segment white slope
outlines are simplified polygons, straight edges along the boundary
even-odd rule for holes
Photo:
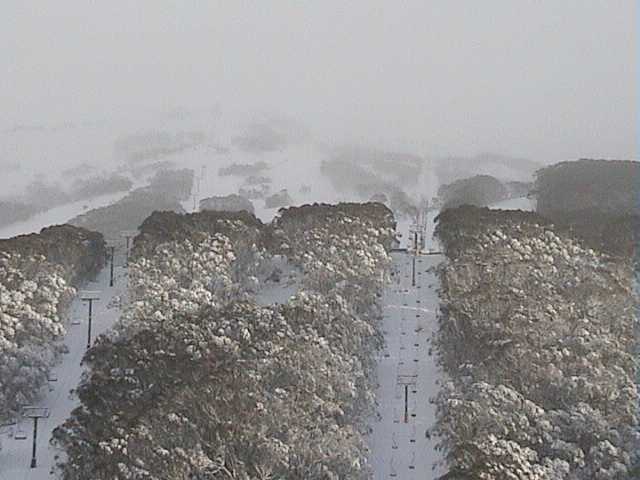
[[[69,320],[81,320],[79,325],[68,325],[64,342],[70,351],[63,356],[61,363],[52,371],[57,377],[57,382],[50,382],[49,388],[43,389],[43,398],[35,405],[50,408],[50,418],[39,420],[37,436],[37,468],[30,468],[32,454],[33,434],[33,420],[23,419],[17,427],[5,428],[0,437],[3,447],[0,453],[0,480],[42,480],[55,478],[51,473],[56,461],[56,457],[62,453],[51,446],[49,442],[53,429],[65,422],[73,409],[79,406],[79,401],[72,391],[79,385],[84,369],[80,363],[87,349],[88,317],[88,305],[76,297],[71,306]],[[118,299],[126,292],[126,277],[124,268],[116,266],[116,281],[114,287],[109,287],[109,268],[105,268],[94,282],[89,282],[83,289],[101,292],[101,298],[93,306],[92,339],[112,327],[119,316]],[[23,430],[26,434],[26,439],[20,440],[13,438],[17,430]]]
[[[318,202],[334,203],[341,200],[355,200],[357,195],[343,196],[338,194],[320,170],[320,166],[325,154],[314,144],[292,145],[281,151],[257,155],[232,149],[224,156],[212,154],[205,149],[196,149],[173,159],[180,167],[193,169],[196,174],[196,185],[194,189],[195,205],[204,197],[237,194],[245,179],[240,176],[218,176],[218,169],[231,164],[253,164],[259,161],[263,161],[269,164],[269,169],[258,175],[272,178],[271,192],[276,193],[285,188],[293,200],[295,205]],[[277,213],[278,208],[266,208],[264,199],[253,199],[256,216],[264,222],[270,222]],[[183,207],[188,211],[194,211],[194,198],[183,202]],[[311,190],[307,193],[299,192],[302,185],[307,185]]]
[[[24,221],[13,223],[4,227],[0,228],[0,239],[13,237],[19,235],[33,233],[37,233],[44,228],[53,225],[63,224],[84,211],[109,205],[124,197],[128,193],[124,192],[120,192],[99,196],[94,198],[74,202],[59,206],[38,214]]]
[[[443,472],[433,466],[441,459],[435,448],[436,439],[426,437],[425,432],[434,425],[436,408],[428,400],[437,394],[440,375],[435,359],[431,354],[431,337],[437,326],[436,314],[439,305],[438,294],[438,279],[430,269],[438,264],[443,258],[439,255],[419,256],[415,258],[415,285],[413,285],[413,256],[405,253],[393,253],[393,281],[388,287],[383,297],[384,315],[382,327],[385,341],[385,347],[377,365],[377,375],[379,386],[376,393],[379,417],[371,422],[372,432],[370,439],[370,460],[374,473],[374,480],[397,478],[401,480],[417,479],[426,480],[435,478]],[[429,235],[432,231],[434,213],[429,215]],[[407,238],[406,224],[401,222],[400,227]]]
[[[526,197],[519,197],[515,198],[506,200],[490,205],[489,208],[494,209],[514,210],[535,211],[536,209],[536,203],[535,199]]]
[[[202,174],[199,191],[196,187],[196,202],[210,196],[237,193],[244,182],[244,178],[240,176],[218,176],[218,169],[234,164],[254,164],[258,162],[265,162],[269,168],[257,175],[270,178],[272,182],[270,186],[272,194],[286,189],[296,205],[317,202],[329,202],[334,203],[343,198],[335,190],[328,179],[320,171],[321,161],[327,158],[328,150],[308,136],[301,135],[297,130],[301,127],[291,124],[282,131],[290,142],[281,149],[273,151],[253,152],[243,150],[234,145],[234,138],[243,133],[246,126],[254,121],[278,124],[278,119],[274,119],[267,115],[250,115],[245,112],[237,112],[226,108],[213,115],[204,111],[179,118],[166,117],[153,119],[154,128],[161,131],[200,131],[206,133],[207,142],[189,150],[161,158],[174,162],[178,168],[192,168],[199,178]],[[253,201],[257,217],[266,222],[271,220],[277,212],[276,208],[266,209],[262,198]],[[193,211],[193,199],[183,204],[188,211]],[[303,193],[299,190],[303,184],[310,187],[309,193]],[[356,199],[355,194],[347,198]]]

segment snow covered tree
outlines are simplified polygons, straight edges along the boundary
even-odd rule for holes
[[[366,419],[374,411],[373,355],[381,344],[379,299],[390,261],[385,249],[390,237],[387,210],[363,208],[363,216],[352,205],[350,215],[331,207],[329,214],[314,220],[314,228],[307,232],[302,217],[280,229],[259,231],[265,238],[257,238],[235,219],[201,216],[156,219],[143,227],[130,268],[130,300],[113,335],[100,337],[84,359],[92,368],[79,390],[82,405],[54,435],[68,458],[59,468],[65,480],[96,479],[273,479],[280,478],[331,479],[364,479],[369,477],[364,436]],[[303,270],[301,289],[284,305],[257,306],[244,280],[259,273],[271,254],[261,247],[270,244],[276,252],[286,251]],[[162,243],[152,232],[161,232]]]
[[[441,362],[451,381],[438,398],[438,427],[451,471],[481,473],[488,478],[523,478],[626,479],[638,453],[636,367],[634,356],[634,307],[631,259],[615,258],[588,249],[575,239],[557,232],[539,216],[519,212],[490,212],[486,210],[463,208],[442,213],[437,231],[449,258],[440,271],[442,310],[437,341]],[[523,411],[513,405],[487,404],[474,399],[479,385],[491,392],[509,391],[537,408],[547,430],[543,436],[529,417],[515,422],[508,420],[514,409]],[[527,468],[535,473],[513,473]],[[533,435],[523,441],[520,435]],[[523,457],[531,465],[525,468]]]
[[[6,420],[24,405],[33,402],[37,397],[39,389],[46,381],[49,370],[62,351],[62,347],[59,341],[65,333],[64,320],[64,311],[75,291],[64,279],[64,269],[46,261],[44,257],[36,256],[25,256],[0,252],[0,352],[0,419]]]

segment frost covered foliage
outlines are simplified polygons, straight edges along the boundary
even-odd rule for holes
[[[636,433],[638,424],[633,349],[633,299],[631,261],[615,260],[585,248],[569,237],[556,234],[551,227],[537,223],[537,216],[514,212],[510,221],[495,221],[509,217],[509,212],[497,212],[493,221],[478,222],[475,209],[463,208],[443,213],[436,231],[450,258],[440,271],[442,309],[437,344],[444,370],[450,378],[437,398],[437,432],[453,478],[603,480],[628,479],[640,445]]]
[[[211,236],[204,233],[191,239],[180,242],[170,242],[156,246],[151,256],[138,258],[129,264],[129,303],[121,318],[119,329],[126,333],[127,329],[163,328],[163,324],[177,315],[195,315],[203,305],[218,307],[230,301],[240,288],[232,281],[232,264],[236,258],[228,238],[221,235]]]
[[[43,256],[25,256],[15,253],[0,252],[0,352],[0,420],[4,421],[17,412],[21,406],[31,403],[37,398],[39,389],[46,381],[50,368],[62,350],[62,345],[56,342],[65,334],[64,322],[60,315],[75,292],[65,279],[64,269],[47,261]]]
[[[247,303],[234,303],[221,311],[205,307],[196,315],[175,316],[161,328],[150,328],[111,341],[103,337],[86,358],[92,368],[90,377],[79,392],[83,405],[55,435],[66,447],[68,459],[62,470],[65,479],[132,479],[235,478],[239,479],[298,478],[312,479],[365,478],[362,438],[352,423],[354,399],[358,397],[353,373],[355,365],[349,360],[344,346],[332,344],[303,319],[316,314],[303,312],[314,307],[313,301],[301,298],[285,312],[282,307],[266,308]],[[288,321],[294,310],[298,312],[297,322]]]
[[[356,236],[361,239],[370,238],[371,242],[381,244],[387,252],[391,247],[396,224],[392,211],[384,205],[375,202],[367,203],[340,203],[336,205],[318,204],[307,205],[282,209],[272,225],[274,232],[274,237],[282,242],[288,239],[297,245],[285,245],[285,251],[291,251],[289,247],[294,247],[293,253],[296,254],[295,247],[300,251],[304,250],[304,231],[316,228],[321,228],[333,235],[347,235]],[[276,250],[283,245],[271,245]]]
[[[279,247],[293,262],[301,267],[303,272],[302,289],[330,298],[335,297],[342,298],[348,304],[356,318],[364,319],[374,325],[381,314],[378,299],[387,280],[387,274],[391,260],[387,252],[394,234],[395,225],[392,213],[383,204],[340,204],[336,206],[318,205],[283,210],[274,225],[276,242],[281,242]]]
[[[343,225],[341,214],[334,223],[318,220],[314,233],[319,238],[325,234],[327,244],[347,239],[336,252],[324,251],[312,240],[309,244],[310,255],[335,266],[328,270],[320,270],[301,255],[305,224],[288,225],[270,240],[289,238],[289,253],[306,265],[304,288],[283,305],[258,306],[245,294],[233,271],[241,257],[253,258],[236,275],[247,277],[260,262],[251,249],[238,250],[244,238],[209,233],[153,246],[141,237],[131,274],[131,301],[116,335],[99,338],[85,359],[92,369],[78,391],[82,404],[54,435],[68,457],[59,469],[64,480],[105,479],[307,479],[328,480],[369,478],[363,434],[365,419],[374,411],[372,381],[373,353],[380,344],[378,308],[373,300],[380,291],[389,259],[380,243],[384,235],[367,231],[375,225],[354,218]],[[346,293],[337,284],[353,275],[365,300]],[[348,248],[365,249],[363,254],[350,254]],[[181,236],[173,229],[164,238]],[[359,242],[350,237],[358,230]]]
[[[77,285],[94,277],[104,265],[106,254],[104,238],[99,233],[68,225],[58,225],[42,229],[40,233],[19,236],[0,240],[0,251],[10,254],[18,254],[24,257],[43,256],[47,261],[55,264],[63,269],[63,275],[67,282]]]
[[[301,231],[299,235],[290,237],[291,258],[303,268],[303,289],[318,292],[324,295],[335,294],[342,296],[354,307],[357,314],[366,314],[377,306],[375,293],[380,294],[386,280],[385,273],[390,263],[390,259],[380,239],[389,232],[364,225],[359,221],[347,216],[342,216],[330,225]]]
[[[258,247],[262,247],[262,241],[261,237],[263,226],[262,222],[253,215],[245,211],[232,212],[228,211],[214,211],[207,210],[185,215],[172,212],[155,212],[146,219],[139,228],[140,233],[134,240],[133,256],[150,256],[152,250],[157,244],[172,241],[180,241],[204,233],[212,235],[221,234],[229,238],[233,244],[236,250],[243,249],[248,245],[254,244]]]
[[[58,342],[64,334],[64,313],[74,292],[72,286],[92,277],[103,267],[105,252],[104,241],[99,234],[67,225],[45,228],[38,234],[23,235],[0,241],[0,353],[0,421],[4,421],[20,407],[36,400],[40,388],[46,381],[49,370],[56,360],[63,347]]]
[[[150,260],[155,254],[155,250],[159,244],[169,242],[187,242],[195,245],[208,235],[218,238],[225,237],[230,244],[224,248],[233,248],[234,259],[230,266],[231,275],[234,282],[242,285],[246,289],[254,284],[255,276],[259,274],[264,267],[268,256],[263,239],[263,224],[254,216],[245,211],[235,212],[202,211],[197,213],[181,215],[171,212],[155,212],[143,222],[140,228],[140,233],[134,240],[133,259],[145,257]]]

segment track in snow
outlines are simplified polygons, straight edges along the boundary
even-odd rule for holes
[[[0,436],[3,448],[0,452],[0,480],[40,480],[56,478],[51,472],[56,462],[56,456],[61,455],[60,451],[49,444],[53,429],[65,422],[69,417],[73,409],[80,405],[76,396],[70,393],[79,385],[84,368],[80,363],[86,351],[87,340],[88,306],[77,297],[70,307],[69,318],[82,321],[79,325],[67,325],[67,334],[63,341],[70,351],[64,355],[60,364],[52,370],[59,380],[45,387],[42,400],[35,405],[50,408],[50,418],[40,419],[38,424],[37,447],[37,468],[30,468],[33,439],[33,420],[23,418],[19,428],[27,434],[27,439],[18,440],[10,436],[17,428],[8,428]],[[126,277],[123,267],[116,267],[116,281],[114,287],[109,287],[109,269],[107,266],[98,276],[96,280],[85,285],[83,289],[101,291],[101,299],[93,305],[92,339],[111,328],[121,313],[112,303],[115,297],[122,295],[126,290]]]
[[[442,260],[442,256],[418,256],[415,260],[415,286],[412,285],[413,255],[394,252],[393,257],[394,276],[383,297],[384,314],[382,327],[385,340],[385,347],[379,360],[377,370],[379,386],[376,393],[379,417],[372,424],[372,433],[370,438],[371,460],[375,480],[389,479],[408,480],[416,479],[425,480],[435,478],[445,472],[432,468],[441,457],[435,450],[436,439],[427,438],[424,433],[433,425],[435,418],[435,408],[428,400],[437,394],[439,370],[431,353],[431,337],[437,325],[436,314],[438,307],[438,279],[429,269],[435,266]]]

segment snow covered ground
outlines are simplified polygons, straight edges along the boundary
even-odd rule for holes
[[[0,434],[0,439],[3,448],[0,452],[0,480],[41,480],[54,478],[51,472],[60,452],[51,446],[49,442],[53,430],[68,418],[72,410],[80,404],[73,392],[79,383],[84,369],[80,363],[86,351],[88,324],[88,305],[77,297],[72,303],[69,317],[71,322],[80,321],[77,325],[69,324],[64,342],[69,350],[63,357],[61,363],[52,370],[58,381],[50,382],[49,389],[44,389],[42,399],[36,406],[50,408],[50,418],[39,420],[37,436],[37,468],[30,468],[33,439],[33,421],[24,419],[16,426],[4,428]],[[117,300],[126,292],[126,279],[124,267],[116,266],[116,281],[114,287],[109,287],[109,268],[105,268],[94,282],[89,283],[82,289],[100,292],[100,300],[93,304],[92,339],[112,327],[119,315]],[[17,431],[23,431],[27,437],[21,440],[14,438]]]
[[[275,304],[284,304],[299,291],[303,274],[300,270],[287,261],[286,257],[280,256],[276,256],[272,263],[272,268],[276,268],[280,271],[278,280],[260,278],[260,286],[254,298],[257,304],[264,306]]]
[[[108,194],[59,206],[38,214],[24,221],[13,223],[4,227],[0,228],[0,239],[5,238],[10,238],[19,235],[34,233],[38,233],[41,229],[52,225],[63,224],[84,211],[109,205],[124,197],[128,192],[117,192],[119,193]]]
[[[435,478],[444,472],[432,466],[441,459],[435,449],[436,439],[426,437],[425,432],[433,425],[435,418],[434,406],[428,400],[438,392],[439,370],[431,353],[430,344],[432,334],[437,326],[436,315],[439,303],[437,291],[439,281],[431,269],[442,260],[441,255],[415,256],[415,286],[413,282],[414,255],[402,253],[393,253],[393,281],[388,287],[383,297],[384,314],[383,325],[385,348],[379,360],[377,371],[379,386],[376,392],[379,418],[372,420],[372,434],[370,439],[371,463],[374,470],[374,480],[393,478],[404,480],[417,479],[426,480]],[[428,235],[431,239],[435,212],[429,215]],[[405,222],[399,222],[404,238],[409,237]],[[427,248],[436,249],[434,245],[427,245]]]
[[[495,209],[516,210],[535,211],[536,207],[536,200],[532,198],[524,197],[519,197],[498,202],[489,206],[489,208]]]

